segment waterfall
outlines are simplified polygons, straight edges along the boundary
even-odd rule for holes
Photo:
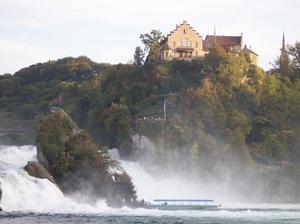
[[[37,154],[36,147],[32,146],[24,146],[20,147],[12,146],[0,146],[0,178],[2,193],[2,197],[0,205],[5,211],[23,211],[46,212],[98,212],[107,209],[107,207],[104,201],[100,201],[95,205],[93,206],[81,203],[65,196],[56,185],[46,179],[41,179],[30,176],[24,169],[24,167],[28,161],[37,161],[36,154]]]
[[[167,198],[188,199],[201,198],[206,197],[211,195],[208,192],[204,190],[200,184],[192,179],[182,177],[175,174],[161,175],[154,174],[148,171],[143,165],[144,158],[141,162],[135,162],[131,161],[121,160],[117,149],[112,149],[108,151],[113,159],[118,160],[126,171],[131,177],[134,184],[136,188],[137,192],[138,199],[142,200],[143,199],[150,202],[154,199],[159,198]],[[146,163],[147,167],[150,164]]]
[[[80,198],[85,197],[81,195],[77,195],[76,200],[63,194],[57,186],[48,180],[32,177],[23,169],[28,161],[37,161],[37,151],[35,146],[0,146],[0,180],[2,192],[2,197],[0,205],[5,211],[23,211],[46,212],[71,213],[78,212],[95,213],[99,212],[110,211],[103,200],[93,205],[80,202]],[[171,175],[158,177],[148,172],[144,167],[142,162],[134,162],[121,160],[117,149],[113,149],[109,151],[112,158],[119,161],[122,166],[131,177],[137,191],[138,198],[143,199],[147,201],[151,201],[156,198],[198,198],[203,196],[200,186],[191,180],[185,180],[175,175]]]

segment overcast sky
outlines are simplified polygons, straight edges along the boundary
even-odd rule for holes
[[[140,45],[139,35],[154,29],[160,29],[164,34],[168,34],[178,24],[186,19],[204,38],[208,33],[213,34],[214,25],[219,35],[239,35],[243,32],[245,43],[259,54],[259,64],[266,69],[270,67],[269,63],[274,61],[279,52],[281,46],[282,32],[286,32],[286,43],[293,44],[300,39],[300,0],[208,0],[204,1],[200,0],[90,0],[0,0],[0,73],[13,73],[24,67],[40,62],[71,56],[86,55],[96,62],[125,63],[132,60],[135,46]]]

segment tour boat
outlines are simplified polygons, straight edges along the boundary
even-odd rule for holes
[[[208,209],[208,210],[212,209],[216,209],[220,207],[221,207],[221,205],[214,202],[214,200],[193,199],[155,199],[152,204],[148,202],[143,206],[146,208],[152,209],[171,210],[203,210]]]

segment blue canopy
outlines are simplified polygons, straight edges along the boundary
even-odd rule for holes
[[[156,199],[152,201],[156,202],[213,202],[213,200],[207,199]]]

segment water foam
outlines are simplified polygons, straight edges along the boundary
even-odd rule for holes
[[[24,211],[47,212],[99,212],[108,209],[106,205],[103,201],[99,201],[95,206],[84,204],[73,200],[65,196],[56,185],[46,179],[40,179],[28,175],[24,168],[28,161],[36,160],[36,147],[32,146],[24,146],[20,147],[10,146],[1,146],[0,151],[0,179],[3,196],[2,194],[1,207],[6,211]]]
[[[218,218],[231,218],[255,220],[258,219],[264,220],[273,218],[300,219],[299,205],[253,205],[235,204],[226,206],[217,211],[164,211],[144,209],[131,209],[127,208],[119,209],[114,209],[107,207],[103,200],[92,206],[76,201],[64,195],[55,184],[45,179],[40,179],[29,176],[23,167],[27,164],[27,161],[36,160],[36,147],[32,146],[24,146],[20,147],[12,146],[2,146],[0,149],[0,181],[2,185],[3,194],[0,206],[6,211],[28,212],[31,211],[36,212],[57,213],[96,214],[100,216],[151,216],[160,217],[164,216],[177,217],[192,217],[201,218],[205,217]],[[120,160],[116,149],[114,152],[114,158],[119,160],[126,171],[131,175],[138,192],[138,197],[150,200],[156,197],[177,197],[181,194],[187,195],[187,190],[191,197],[199,191],[199,187],[193,186],[188,187],[189,183],[182,183],[182,179],[177,179],[173,177],[160,178],[156,178],[144,170],[140,163],[124,161]],[[278,208],[281,210],[272,210]]]

